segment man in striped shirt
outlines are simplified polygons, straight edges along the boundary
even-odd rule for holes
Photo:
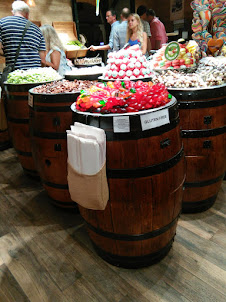
[[[12,10],[13,16],[3,17],[5,18],[0,19],[0,54],[5,56],[6,60],[6,65],[14,62],[17,50],[22,37],[23,32],[29,15],[29,6],[23,1],[14,1],[12,5]],[[32,68],[41,67],[41,64],[45,65],[45,41],[41,31],[36,25],[32,23],[28,29],[24,37],[16,64],[14,69],[27,69]]]

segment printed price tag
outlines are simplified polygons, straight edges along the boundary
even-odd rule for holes
[[[168,109],[165,109],[146,114],[140,116],[141,120],[142,129],[143,131],[158,127],[162,126],[163,125],[168,124],[170,123],[169,118],[169,113]]]
[[[124,116],[120,117],[113,117],[113,129],[114,133],[125,133],[130,132],[130,125],[129,116]]]
[[[33,95],[29,94],[28,99],[28,105],[31,107],[33,107]]]

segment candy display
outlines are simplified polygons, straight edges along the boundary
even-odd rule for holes
[[[202,56],[206,56],[206,54],[211,54],[215,56],[221,54],[221,48],[223,44],[226,44],[226,2],[223,0],[195,0],[191,2],[191,6],[194,11],[193,15],[192,26],[193,33],[192,38],[198,43],[200,47],[202,52]]]
[[[62,79],[62,78],[53,68],[49,67],[44,67],[46,68],[34,68],[26,70],[16,70],[8,74],[7,83],[14,84],[18,84],[35,83],[39,83],[57,80]]]
[[[151,76],[151,72],[146,58],[142,53],[137,44],[126,49],[122,49],[117,52],[112,52],[108,54],[107,66],[103,74],[103,78],[108,79],[114,79],[133,80],[138,78],[140,79]]]
[[[94,113],[100,113],[104,114],[115,113],[121,113],[136,112],[149,109],[163,106],[169,102],[172,96],[168,94],[166,87],[162,84],[153,85],[152,82],[145,82],[139,81],[135,82],[129,81],[118,81],[112,82],[110,81],[106,83],[99,83],[93,86],[86,90],[81,91],[81,95],[77,98],[76,107],[77,111],[88,111]]]
[[[174,70],[167,70],[161,73],[162,74],[155,73],[152,78],[153,83],[158,84],[156,83],[161,83],[165,84],[169,88],[193,88],[213,86],[220,85],[226,83],[226,57],[205,57],[200,60],[197,70],[193,73],[186,73]]]
[[[37,93],[46,94],[50,94],[69,93],[74,93],[80,91],[84,89],[88,89],[90,87],[96,84],[96,81],[87,81],[75,80],[73,81],[64,80],[60,81],[56,81],[52,83],[44,84],[33,89],[33,92]]]
[[[157,51],[153,56],[153,58],[151,62],[151,65],[153,69],[181,69],[192,68],[196,67],[196,63],[197,57],[196,55],[198,47],[197,43],[193,41],[194,42],[188,41],[190,42],[186,44],[182,44],[174,42],[173,44],[178,45],[179,47],[178,51],[178,55],[175,59],[171,60],[167,60],[165,53],[168,46],[163,44],[162,48]],[[172,53],[175,51],[174,47],[173,49],[172,47]]]

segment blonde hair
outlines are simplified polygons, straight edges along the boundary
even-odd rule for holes
[[[140,18],[138,14],[134,13],[131,13],[128,18],[129,19],[130,17],[134,17],[137,21],[138,22],[137,29],[136,31],[138,40],[140,40],[142,46],[143,42],[143,25]],[[129,23],[127,26],[127,41],[129,40],[132,34],[132,30],[129,27]]]
[[[57,47],[62,50],[64,51],[64,47],[61,41],[60,40],[58,35],[54,28],[50,25],[44,25],[40,27],[40,31],[41,30],[45,40],[46,48],[47,50],[51,50]]]

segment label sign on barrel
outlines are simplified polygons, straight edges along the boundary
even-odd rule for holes
[[[142,128],[143,131],[158,127],[163,126],[161,125],[169,124],[170,122],[169,117],[169,113],[168,109],[165,109],[154,112],[153,112],[146,114],[140,116]]]
[[[129,116],[124,116],[120,117],[113,117],[113,125],[114,133],[126,133],[130,132],[130,125]]]
[[[33,94],[32,96],[29,92],[28,101],[28,105],[31,107],[33,107]]]

